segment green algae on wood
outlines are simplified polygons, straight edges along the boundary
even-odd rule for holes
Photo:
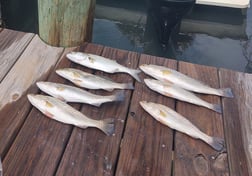
[[[70,0],[72,1],[64,0],[38,0],[39,31],[39,35],[43,41],[51,45],[56,46],[66,47],[75,46],[79,45],[87,41],[91,41],[94,11],[96,0]]]

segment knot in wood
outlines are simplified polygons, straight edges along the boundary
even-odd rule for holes
[[[209,165],[207,160],[204,155],[200,154],[199,154],[195,156],[193,160],[193,165],[196,172],[199,176],[206,176],[208,174],[209,170]]]

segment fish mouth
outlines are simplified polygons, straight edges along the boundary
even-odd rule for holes
[[[153,79],[144,79],[145,84],[149,86],[151,86],[153,82]]]
[[[66,57],[71,60],[74,60],[75,56],[74,58],[75,53],[73,52],[69,52],[71,53],[66,54]]]
[[[38,82],[36,82],[37,87],[42,88],[46,85],[46,82],[40,81]]]
[[[55,71],[58,75],[63,76],[65,75],[65,71],[63,69],[59,69]]]
[[[74,61],[82,61],[83,59],[86,55],[80,52],[69,52],[71,53],[66,54],[66,56],[69,60]]]
[[[27,97],[31,104],[34,104],[36,100],[36,97],[35,99],[36,95],[34,94],[28,94]]]
[[[147,66],[149,65],[145,64],[143,64],[138,67],[143,71],[147,71]]]
[[[147,106],[148,102],[146,101],[141,101],[139,102],[143,109],[144,107],[144,110]]]

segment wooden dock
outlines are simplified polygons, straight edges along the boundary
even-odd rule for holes
[[[199,176],[228,176],[252,176],[252,131],[251,127],[252,121],[252,75],[224,69],[220,69],[188,63],[136,53],[88,43],[76,48],[61,48],[51,47],[43,43],[37,35],[4,29],[0,29],[0,131],[0,156],[3,162],[3,170],[4,176],[37,175],[49,176],[54,175],[98,176],[102,175],[107,176],[113,175],[120,176]],[[27,93],[41,93],[35,85],[37,81],[44,80],[61,83],[71,84],[54,73],[57,68],[73,67],[100,75],[105,75],[118,82],[134,82],[135,90],[125,90],[126,99],[122,102],[104,104],[99,108],[88,105],[70,104],[93,119],[102,119],[110,117],[115,118],[116,127],[114,136],[107,136],[95,128],[82,129],[57,122],[46,117],[29,103],[27,97]],[[116,60],[121,64],[133,68],[145,63],[150,63],[170,67],[204,82],[214,87],[231,87],[235,96],[233,99],[207,95],[198,95],[202,98],[212,103],[220,103],[223,108],[223,114],[219,114],[210,110],[162,96],[150,90],[142,83],[137,82],[128,75],[124,74],[107,74],[82,67],[69,61],[64,55],[71,50],[76,50],[100,55]],[[165,104],[185,116],[203,131],[209,135],[223,137],[228,151],[220,153],[215,151],[202,141],[193,139],[179,132],[170,129],[155,120],[142,109],[139,104],[142,99]],[[103,95],[110,94],[100,90],[91,92]],[[141,73],[141,79],[148,77]]]
[[[209,5],[214,6],[227,7],[234,8],[238,8],[242,9],[249,8],[250,6],[250,0],[196,0],[196,4]]]

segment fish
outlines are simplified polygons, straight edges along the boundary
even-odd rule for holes
[[[144,101],[140,101],[140,104],[143,109],[147,112],[155,119],[165,125],[173,129],[188,135],[196,139],[199,139],[210,145],[214,150],[220,151],[224,149],[225,148],[224,143],[224,139],[223,139],[219,137],[212,137],[208,135],[203,132],[193,124],[186,118],[172,109],[164,105],[156,103]]]
[[[85,129],[88,127],[94,127],[99,129],[105,133],[107,135],[111,136],[114,132],[114,119],[110,118],[102,120],[95,120],[88,117],[79,111],[75,109],[66,103],[56,98],[49,96],[37,94],[28,94],[27,96],[30,103],[45,115],[50,118],[62,123],[67,124],[73,125],[83,129]]]
[[[218,104],[212,104],[208,102],[203,100],[197,96],[193,93],[175,85],[173,83],[163,82],[158,80],[152,79],[144,79],[145,84],[152,90],[157,92],[165,96],[177,99],[181,101],[187,102],[196,105],[205,107],[219,113],[222,113],[222,109],[220,105]]]
[[[124,99],[124,95],[123,91],[121,91],[113,95],[107,96],[97,95],[84,90],[76,87],[58,83],[40,81],[36,83],[40,90],[54,97],[64,101],[66,102],[83,103],[93,105],[98,107],[102,104],[107,102],[118,101],[123,101]]]
[[[130,75],[138,81],[141,82],[141,81],[138,75],[141,71],[141,70],[129,68],[117,63],[115,60],[113,60],[97,55],[87,53],[79,52],[71,52],[66,54],[66,57],[73,62],[89,68],[98,70],[103,71],[109,73],[115,73],[117,72],[126,73]]]
[[[148,75],[152,76],[152,77],[161,81],[169,82],[173,83],[182,88],[191,91],[204,94],[208,94],[220,96],[224,97],[233,98],[234,96],[232,92],[231,88],[223,88],[219,89],[213,88],[201,82],[177,71],[169,68],[167,67],[149,64],[144,64],[140,66],[141,70]]]
[[[134,87],[132,83],[117,83],[111,80],[100,77],[83,71],[77,69],[69,68],[62,68],[64,69],[60,69],[56,70],[56,73],[66,79],[70,81],[76,85],[83,88],[92,89],[102,89],[108,91],[112,91],[115,89],[134,89]]]

